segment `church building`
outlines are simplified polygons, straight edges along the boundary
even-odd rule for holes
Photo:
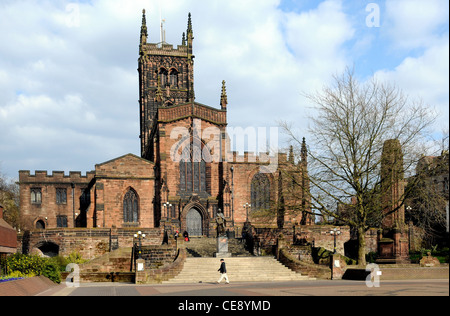
[[[175,231],[188,232],[190,236],[215,236],[215,219],[220,211],[226,219],[226,230],[240,233],[245,222],[250,222],[273,227],[298,224],[311,225],[313,220],[310,214],[307,182],[301,192],[292,193],[288,178],[306,179],[307,169],[307,154],[305,141],[300,161],[294,162],[293,153],[259,154],[247,152],[241,155],[230,150],[230,138],[227,132],[227,111],[233,109],[228,104],[225,80],[218,84],[218,107],[197,103],[194,88],[194,35],[190,13],[186,32],[182,34],[181,43],[175,47],[165,42],[149,43],[146,15],[144,9],[140,36],[138,67],[139,83],[140,134],[141,150],[140,156],[129,154],[95,165],[95,169],[83,175],[79,172],[70,172],[68,176],[61,172],[36,171],[33,175],[28,171],[19,171],[21,217],[24,230],[71,228],[157,228],[170,233]],[[255,216],[264,213],[272,216]]]

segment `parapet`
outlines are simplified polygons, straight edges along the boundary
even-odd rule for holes
[[[263,164],[267,164],[274,161],[280,161],[282,162],[287,160],[285,153],[269,154],[271,153],[259,153],[258,155],[253,152],[246,152],[242,155],[239,154],[239,152],[234,151],[230,152],[226,155],[226,161],[230,163],[250,163]]]
[[[19,182],[21,183],[34,182],[32,183],[41,182],[68,182],[66,183],[73,182],[90,182],[95,176],[95,171],[89,171],[84,175],[79,171],[70,171],[68,176],[64,171],[53,171],[50,176],[47,171],[41,171],[37,170],[33,175],[29,170],[19,170]]]
[[[188,52],[188,47],[183,45],[177,45],[177,46],[176,50],[173,45],[165,43],[161,44],[149,43],[147,43],[143,45],[143,51],[148,54],[152,55],[173,56],[182,57],[186,57]]]

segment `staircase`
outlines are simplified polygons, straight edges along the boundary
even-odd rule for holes
[[[213,257],[217,251],[217,242],[216,238],[191,238],[190,242],[185,242],[184,246],[186,249],[188,257]],[[228,249],[233,257],[252,256],[245,248],[245,243],[237,239],[228,239]]]
[[[236,282],[274,282],[278,281],[311,280],[311,278],[292,271],[280,263],[274,257],[233,257],[224,259],[227,266],[227,274],[231,283]],[[184,267],[178,276],[168,281],[164,281],[163,284],[196,283],[214,283],[219,279],[220,275],[218,271],[220,264],[220,258],[187,257],[184,266]]]

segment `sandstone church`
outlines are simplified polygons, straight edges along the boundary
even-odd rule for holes
[[[219,211],[224,213],[227,230],[239,234],[247,221],[259,221],[253,216],[262,210],[269,210],[274,217],[259,219],[261,225],[278,226],[299,224],[310,225],[314,222],[309,212],[308,185],[304,186],[303,192],[297,192],[295,204],[302,205],[304,210],[291,215],[287,201],[292,198],[288,193],[288,185],[282,179],[285,170],[302,178],[307,172],[307,154],[305,142],[300,161],[294,162],[293,154],[279,153],[275,155],[246,153],[242,156],[230,150],[230,140],[227,131],[227,111],[233,107],[228,105],[226,87],[223,81],[218,107],[197,103],[194,88],[193,28],[190,13],[186,32],[182,36],[181,45],[174,46],[166,43],[149,43],[145,10],[143,10],[138,64],[141,156],[129,154],[95,165],[95,169],[83,175],[79,172],[70,172],[68,176],[63,172],[53,171],[51,175],[46,171],[19,171],[21,217],[23,230],[51,230],[77,228],[96,229],[108,228],[134,231],[141,228],[158,229],[162,232],[186,231],[191,236],[215,236],[215,219]]]

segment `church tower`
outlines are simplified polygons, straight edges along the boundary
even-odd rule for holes
[[[194,78],[193,31],[192,27],[191,14],[189,13],[187,29],[186,33],[182,34],[181,44],[175,48],[164,41],[157,43],[148,43],[149,38],[145,10],[144,8],[142,16],[142,25],[141,27],[138,68],[139,76],[139,85],[140,95],[139,99],[140,109],[140,123],[141,157],[153,161],[155,160],[154,153],[154,141],[158,117],[158,108],[171,107],[177,105],[189,103],[193,103],[195,98],[194,87]]]

